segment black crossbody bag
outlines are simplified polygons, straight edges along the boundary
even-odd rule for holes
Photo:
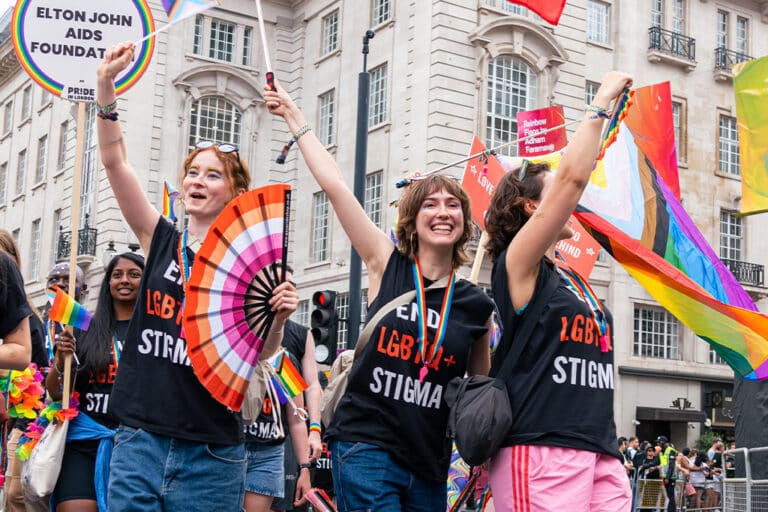
[[[478,466],[490,459],[499,450],[514,419],[505,382],[527,344],[533,329],[544,307],[550,300],[558,286],[560,277],[553,271],[541,292],[534,296],[518,328],[504,332],[501,347],[511,347],[496,377],[477,375],[465,378],[458,377],[451,380],[448,385],[444,399],[450,407],[447,436],[454,439],[459,454],[469,466]]]

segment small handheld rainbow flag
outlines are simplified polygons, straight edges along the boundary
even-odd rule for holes
[[[169,22],[174,23],[181,20],[218,5],[220,3],[216,0],[162,0],[162,6],[168,16]]]
[[[54,287],[46,289],[46,293],[51,304],[51,308],[49,312],[49,319],[58,322],[78,328],[82,330],[87,330],[93,315],[84,307],[67,294],[59,287]]]
[[[162,215],[170,220],[170,221],[175,222],[177,218],[174,211],[174,201],[179,197],[179,192],[166,180],[164,180],[163,194]]]
[[[626,89],[617,101],[614,110],[614,112],[604,131],[602,144],[596,160],[602,160],[608,147],[616,141],[621,122],[625,119],[629,112],[629,108],[633,102],[634,90]]]
[[[276,385],[275,387],[281,403],[286,403],[288,396],[292,398],[303,392],[308,386],[298,369],[287,353],[283,351],[278,356],[274,363],[274,367],[276,371]]]

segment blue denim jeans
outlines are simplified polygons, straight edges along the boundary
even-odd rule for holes
[[[434,482],[418,477],[397,464],[387,451],[375,445],[340,441],[333,441],[330,445],[334,488],[339,512],[432,512],[445,510],[447,488],[445,482]]]
[[[225,512],[239,512],[243,506],[246,459],[244,445],[217,445],[193,442],[152,434],[142,430],[121,425],[117,431],[110,467],[108,502],[109,509],[124,512],[159,512],[163,511],[200,512],[220,511]]]

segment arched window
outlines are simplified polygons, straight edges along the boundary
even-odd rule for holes
[[[212,141],[218,144],[225,143],[232,143],[239,147],[240,143],[242,113],[236,106],[222,97],[211,96],[201,98],[197,101],[193,102],[191,111],[189,145],[191,150],[200,140]]]
[[[486,143],[489,148],[494,148],[517,138],[517,127],[516,116],[519,111],[531,110],[536,108],[537,89],[537,75],[525,61],[517,57],[502,55],[490,60],[488,64],[486,138]],[[501,149],[500,153],[507,155],[517,155],[517,145],[515,144]]]

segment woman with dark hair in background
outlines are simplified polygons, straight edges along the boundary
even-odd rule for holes
[[[79,415],[86,415],[103,427],[91,426],[108,438],[117,426],[117,421],[108,411],[109,400],[129,322],[134,310],[144,267],[144,258],[136,253],[129,252],[114,257],[107,266],[101,285],[96,310],[88,330],[79,334],[78,341],[66,331],[56,335],[56,353],[53,367],[46,378],[46,386],[52,399],[61,400],[64,359],[67,354],[76,353],[79,363],[74,372],[74,388],[79,394]],[[98,496],[95,478],[105,477],[103,468],[96,472],[98,454],[101,438],[89,438],[80,440],[68,440],[73,436],[70,431],[63,458],[62,467],[53,497],[57,512],[95,512],[99,510],[97,497],[106,502],[105,495]],[[79,422],[85,418],[75,419]]]
[[[28,318],[33,314],[24,289],[24,282],[17,264],[19,260],[17,253],[12,255],[4,250],[0,250],[0,338],[3,342],[0,346],[0,369],[24,370],[31,361],[30,323]]]

